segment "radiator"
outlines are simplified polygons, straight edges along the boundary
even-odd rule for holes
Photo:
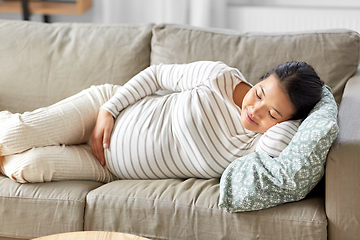
[[[360,32],[360,8],[334,8],[296,7],[276,7],[254,6],[233,6],[228,8],[228,14],[227,25],[229,28],[238,30],[242,32],[279,32],[316,30],[323,29],[346,28]]]

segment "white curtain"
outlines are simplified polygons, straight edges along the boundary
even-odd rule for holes
[[[101,22],[109,24],[116,23],[170,23],[185,24],[202,27],[226,27],[226,4],[227,0],[98,0],[93,3],[102,9],[101,18]]]

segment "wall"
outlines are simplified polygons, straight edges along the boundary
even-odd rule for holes
[[[278,0],[227,0],[226,19],[216,20],[219,21],[225,21],[225,27],[238,30],[242,32],[267,32],[296,31],[337,28],[348,28],[360,32],[360,1],[356,0],[343,0],[339,1],[331,0],[304,0],[300,1]],[[81,22],[104,23],[109,23],[106,17],[103,0],[93,0],[93,8],[88,12],[83,15],[77,16],[73,16],[55,15],[51,16],[52,22]],[[0,19],[22,19],[22,14],[12,13],[0,13]],[[32,21],[42,21],[42,15],[34,14],[31,18]],[[158,18],[147,16],[144,21],[151,22],[158,22]],[[119,18],[119,22],[124,21],[124,19]]]

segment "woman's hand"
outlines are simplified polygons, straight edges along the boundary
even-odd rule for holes
[[[101,165],[105,165],[104,149],[107,149],[109,146],[111,133],[114,125],[114,119],[111,113],[104,109],[100,109],[94,129],[91,136],[92,140],[91,146],[93,154],[95,155],[101,164]]]

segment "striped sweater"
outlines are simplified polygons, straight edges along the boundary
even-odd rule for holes
[[[236,85],[243,81],[247,83],[244,77],[239,71],[220,62],[209,62],[203,61],[188,64],[170,65],[163,64],[149,67],[131,79],[108,101],[101,107],[111,113],[116,119],[111,138],[109,149],[105,150],[106,163],[110,171],[122,179],[185,178],[189,177],[206,178],[220,177],[224,169],[234,160],[255,150],[255,143],[260,134],[246,130],[241,124],[240,117],[240,109],[233,101],[233,91]],[[165,95],[154,94],[160,90],[172,91]]]
[[[256,145],[256,152],[262,152],[272,157],[278,157],[281,153],[288,145],[297,131],[301,123],[301,120],[289,120],[277,124],[267,130],[259,139]]]

